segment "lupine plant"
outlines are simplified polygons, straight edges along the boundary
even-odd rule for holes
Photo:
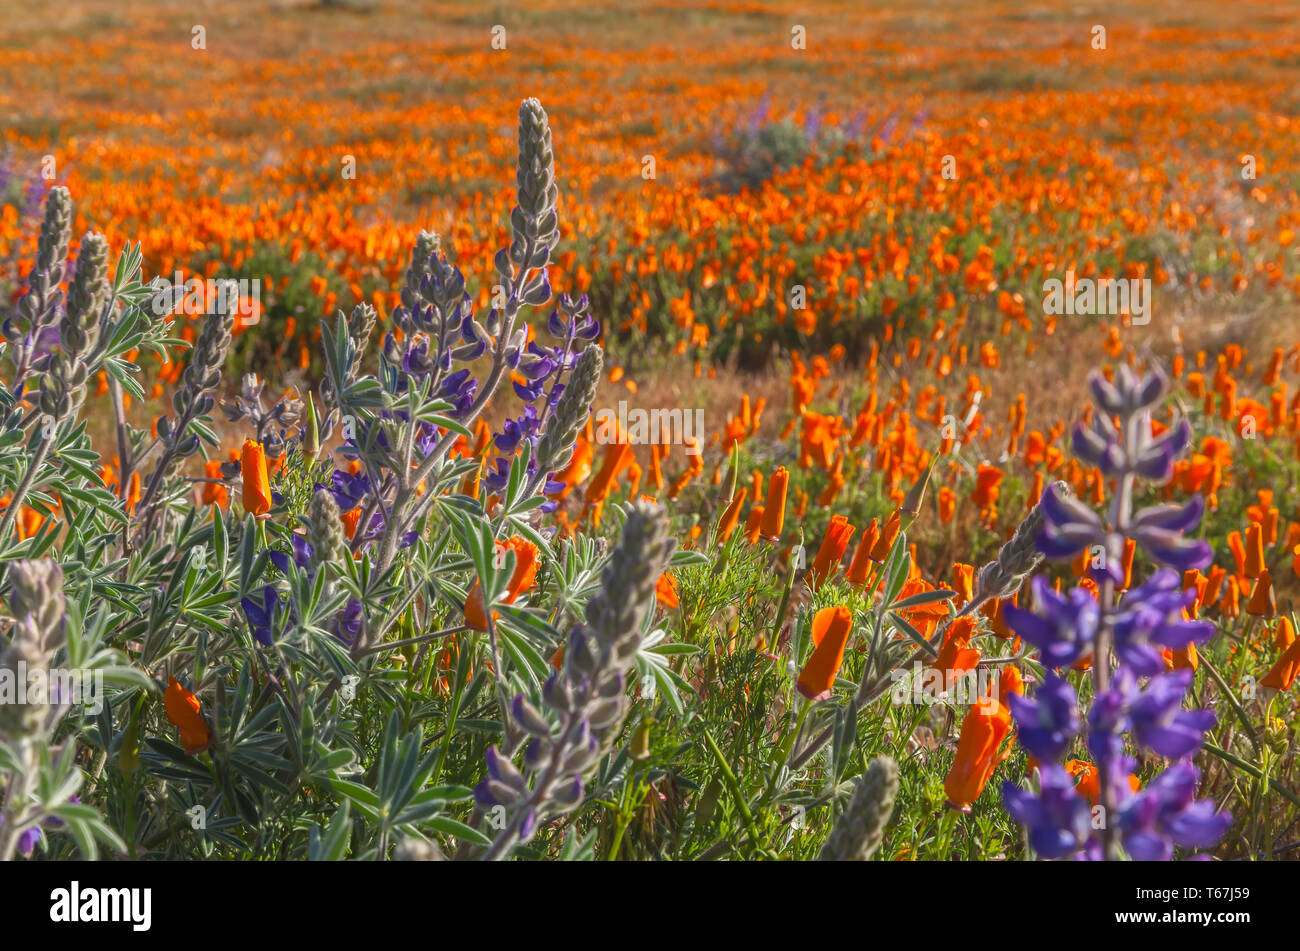
[[[1080,423],[1073,432],[1075,452],[1118,483],[1106,520],[1081,502],[1049,488],[1042,503],[1046,519],[1037,538],[1039,550],[1053,559],[1088,554],[1090,586],[1058,595],[1041,575],[1033,580],[1034,610],[1007,607],[1006,622],[1028,643],[1038,648],[1049,670],[1033,700],[1013,695],[1008,699],[1024,747],[1039,762],[1036,794],[1009,782],[1003,787],[1009,812],[1027,828],[1030,845],[1042,857],[1170,859],[1176,847],[1195,849],[1214,846],[1232,823],[1209,799],[1195,799],[1199,770],[1190,763],[1216,719],[1214,712],[1182,709],[1194,672],[1188,667],[1167,672],[1162,650],[1185,656],[1214,635],[1214,624],[1188,618],[1185,611],[1198,600],[1195,589],[1184,590],[1181,572],[1206,566],[1212,556],[1207,542],[1184,537],[1199,522],[1205,505],[1198,495],[1184,505],[1166,504],[1133,511],[1136,480],[1167,481],[1192,432],[1186,420],[1155,436],[1151,413],[1166,390],[1166,378],[1156,369],[1140,376],[1122,364],[1113,382],[1096,372],[1089,378],[1096,409],[1090,426]],[[1093,699],[1086,716],[1087,747],[1098,765],[1100,796],[1092,809],[1059,762],[1085,725],[1074,686],[1057,671],[1082,663],[1091,668]],[[1132,789],[1128,778],[1137,761],[1129,754],[1125,738],[1171,763],[1141,790]],[[1159,568],[1143,583],[1130,588],[1124,555],[1128,538]]]

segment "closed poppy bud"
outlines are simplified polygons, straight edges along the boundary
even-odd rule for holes
[[[651,725],[649,719],[640,723],[633,735],[628,752],[629,758],[635,761],[640,761],[650,757]]]
[[[133,711],[122,738],[118,761],[119,768],[126,773],[133,773],[139,768],[139,754],[140,750],[138,709]]]
[[[871,568],[871,553],[879,534],[879,527],[877,519],[873,519],[870,525],[863,533],[858,547],[846,577],[850,584],[863,585],[867,582]]]
[[[759,534],[768,538],[779,538],[783,527],[788,481],[788,470],[784,467],[780,467],[770,476]]]
[[[242,497],[244,508],[248,513],[260,518],[269,512],[272,502],[265,451],[261,444],[250,439],[244,442],[241,455],[240,467],[243,486]]]
[[[720,543],[724,543],[729,539],[737,524],[740,511],[747,494],[745,490],[741,489],[736,492],[724,513],[717,530],[717,538]]]
[[[761,532],[761,525],[764,513],[764,506],[755,506],[748,517],[745,529],[747,540],[750,544],[756,544],[759,539]]]
[[[925,492],[937,461],[938,455],[932,457],[925,471],[918,479],[908,493],[900,507],[902,512],[915,516],[920,512]]]
[[[1293,624],[1287,616],[1280,619],[1275,632],[1274,641],[1275,646],[1281,650],[1285,650],[1296,640],[1296,636]]]
[[[702,826],[710,820],[718,802],[723,788],[720,780],[714,778],[700,796],[697,802],[694,818],[697,827]]]
[[[1277,614],[1275,599],[1272,589],[1271,576],[1267,570],[1263,570],[1255,584],[1254,589],[1245,610],[1254,617],[1272,618]]]
[[[1251,523],[1247,530],[1245,550],[1245,559],[1242,573],[1248,579],[1259,579],[1264,570],[1263,535],[1262,526],[1258,523]]]
[[[884,562],[892,549],[900,530],[900,514],[896,509],[891,515],[881,532],[871,552],[871,560],[878,562]]]
[[[1131,538],[1125,538],[1123,555],[1122,559],[1123,579],[1121,590],[1128,590],[1132,585],[1132,569],[1136,546],[1136,542]]]
[[[962,563],[954,563],[953,570],[954,589],[960,599],[959,604],[966,604],[973,600],[973,591],[975,570],[973,565]]]
[[[164,704],[167,720],[178,728],[182,747],[186,753],[192,755],[208,748],[211,742],[211,735],[208,727],[200,712],[200,702],[194,694],[185,688],[173,677],[169,677],[169,686],[164,695]]]
[[[302,452],[309,462],[313,463],[320,450],[319,428],[318,419],[313,396],[308,392],[306,419],[302,432]]]
[[[812,625],[812,638],[816,647],[799,675],[797,686],[802,695],[814,701],[827,699],[831,694],[834,683],[844,658],[844,652],[852,626],[852,615],[847,607],[840,605],[825,608],[815,614]]]

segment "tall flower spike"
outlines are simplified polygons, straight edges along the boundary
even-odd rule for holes
[[[25,684],[30,672],[48,670],[53,655],[63,644],[65,637],[65,603],[62,571],[58,563],[48,560],[12,562],[10,567],[11,589],[7,605],[15,620],[8,644],[0,652],[0,668],[12,683]],[[39,729],[48,711],[39,705],[24,703],[0,703],[0,740],[17,740]]]
[[[495,746],[487,752],[487,776],[474,791],[479,807],[506,806],[512,818],[484,857],[491,860],[504,858],[513,846],[531,837],[539,820],[566,812],[581,803],[584,793],[583,775],[622,726],[626,706],[625,673],[640,648],[642,620],[654,604],[656,582],[668,564],[675,544],[661,505],[639,502],[630,507],[620,540],[603,569],[599,593],[587,603],[584,622],[571,629],[561,669],[550,675],[541,696],[557,722],[553,723],[525,697],[517,696],[511,706],[512,725],[531,738],[524,751],[524,772]]]
[[[58,186],[50,190],[45,202],[44,216],[39,235],[36,260],[28,276],[28,290],[17,304],[17,313],[31,336],[23,348],[29,356],[40,331],[52,323],[63,300],[63,296],[60,286],[63,281],[71,235],[73,205],[70,193],[66,187]],[[6,327],[6,336],[15,344],[21,338],[16,331],[11,335],[10,329]]]
[[[84,236],[78,255],[76,271],[68,294],[66,310],[59,324],[59,349],[50,353],[38,403],[41,413],[49,420],[59,420],[73,416],[80,410],[85,398],[85,387],[92,370],[88,362],[99,336],[101,313],[112,294],[107,280],[108,244],[102,235],[91,232]]]
[[[884,829],[890,819],[899,787],[898,764],[889,756],[874,758],[855,786],[850,802],[836,822],[819,855],[819,861],[866,861],[876,850],[882,841]]]
[[[1101,552],[1104,562],[1093,570],[1092,584],[1057,595],[1043,576],[1034,579],[1035,611],[1003,605],[1004,621],[1039,652],[1043,665],[1058,669],[1091,657],[1094,697],[1087,718],[1087,746],[1096,760],[1099,777],[1097,803],[1112,820],[1095,836],[1089,826],[1087,807],[1056,760],[1063,755],[1080,724],[1073,688],[1049,673],[1032,701],[1011,700],[1023,746],[1043,762],[1037,796],[1007,782],[1002,789],[1009,812],[1029,829],[1031,846],[1043,857],[1121,857],[1121,846],[1135,859],[1170,859],[1176,846],[1201,848],[1215,843],[1232,823],[1229,815],[1217,812],[1212,800],[1194,800],[1198,771],[1185,761],[1169,766],[1137,794],[1126,783],[1134,761],[1125,753],[1127,733],[1139,745],[1166,759],[1181,760],[1197,753],[1215,719],[1213,712],[1183,709],[1183,701],[1194,672],[1187,668],[1165,673],[1164,652],[1182,653],[1212,637],[1214,625],[1186,618],[1199,593],[1183,588],[1183,574],[1209,561],[1208,544],[1183,536],[1198,523],[1204,508],[1198,496],[1185,505],[1160,505],[1132,513],[1135,480],[1167,481],[1177,457],[1191,440],[1185,419],[1154,437],[1151,411],[1163,394],[1167,380],[1157,371],[1140,377],[1126,365],[1119,365],[1113,382],[1096,372],[1089,379],[1096,408],[1090,429],[1075,429],[1075,454],[1118,481],[1107,519],[1054,486],[1042,495],[1043,519],[1037,538],[1039,550],[1050,559]],[[1117,590],[1130,584],[1124,554],[1135,545],[1162,568],[1115,600]]]
[[[517,204],[511,215],[514,237],[510,249],[510,259],[518,267],[534,268],[543,267],[549,260],[550,252],[558,242],[558,188],[555,177],[553,148],[548,116],[538,100],[530,97],[520,105],[519,116],[517,182]],[[534,249],[531,259],[524,261],[525,247],[530,238]]]
[[[308,540],[312,550],[311,562],[314,569],[327,571],[340,570],[348,555],[342,520],[337,503],[331,491],[321,486],[312,495]]]

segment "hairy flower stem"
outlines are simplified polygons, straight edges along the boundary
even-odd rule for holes
[[[32,753],[30,741],[24,740],[19,743],[18,758],[26,763],[26,768],[10,776],[4,803],[0,808],[0,816],[4,820],[0,825],[0,862],[12,862],[22,835],[31,821],[30,816],[24,814],[22,806],[30,797],[39,772]]]
[[[1094,698],[1109,689],[1114,635],[1115,582],[1108,574],[1101,582],[1099,589],[1101,616],[1095,643],[1092,670]],[[1118,860],[1120,856],[1118,839],[1115,834],[1114,820],[1118,813],[1118,805],[1114,800],[1111,782],[1109,757],[1098,757],[1099,802],[1103,809],[1103,825],[1100,831],[1104,855],[1107,860]],[[1127,535],[1132,509],[1132,498],[1136,480],[1135,474],[1130,471],[1121,476],[1118,489],[1112,501],[1111,518],[1111,531],[1122,537]],[[1128,425],[1133,426],[1143,419],[1142,414],[1134,414]]]

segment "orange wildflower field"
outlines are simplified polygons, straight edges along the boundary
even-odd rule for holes
[[[0,721],[0,858],[1137,859],[1292,860],[1300,856],[1300,649],[1294,603],[1300,595],[1300,39],[1296,13],[1274,3],[1155,0],[1112,11],[1093,4],[702,0],[423,4],[408,0],[86,0],[52,11],[0,0],[0,380],[0,631],[0,663],[109,671],[105,715],[63,705],[49,724]],[[75,761],[46,757],[56,735],[76,749]],[[40,626],[56,615],[70,619],[65,643]],[[191,807],[208,823],[176,830]]]

